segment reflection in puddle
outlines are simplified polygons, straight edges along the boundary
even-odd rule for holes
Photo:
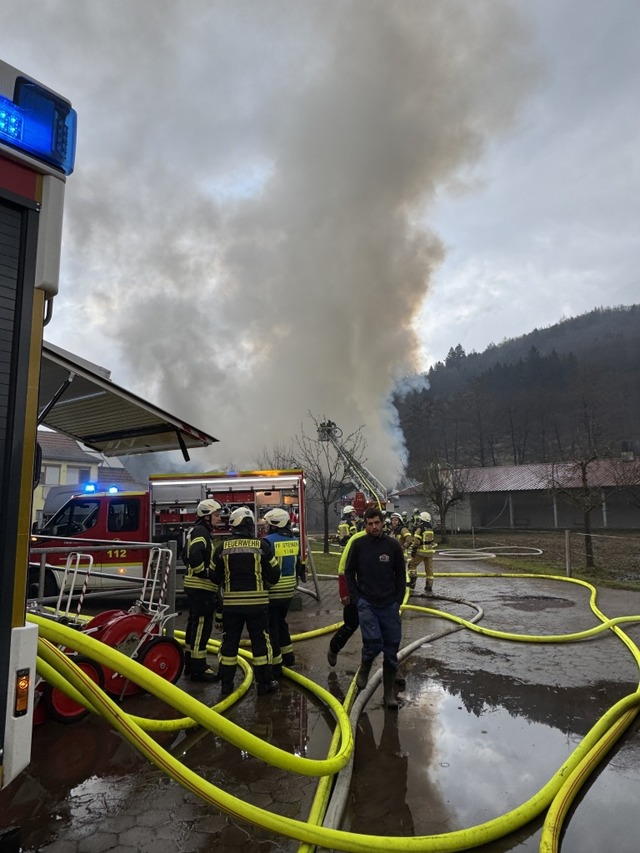
[[[386,713],[374,702],[359,726],[352,794],[347,820],[348,827],[356,832],[392,835],[429,835],[469,828],[500,816],[530,799],[554,774],[582,739],[583,732],[576,732],[572,724],[581,719],[572,716],[571,697],[564,695],[565,716],[550,723],[533,719],[514,708],[513,683],[503,706],[497,700],[494,687],[491,703],[484,702],[455,681],[465,674],[448,672],[448,680],[408,680],[405,702],[398,715]],[[625,764],[623,779],[616,762],[611,762],[593,786],[600,789],[597,811],[588,805],[592,795],[587,793],[562,846],[563,853],[603,850],[610,846],[610,827],[616,826],[616,853],[637,851],[637,803],[640,798],[640,775],[638,758]],[[487,851],[539,851],[542,817],[513,835],[477,849]],[[548,694],[548,689],[529,685],[528,711]],[[482,675],[476,674],[475,691],[482,688]],[[546,717],[542,706],[533,716]],[[612,819],[612,809],[619,813],[619,819]],[[627,823],[627,833],[619,831]]]

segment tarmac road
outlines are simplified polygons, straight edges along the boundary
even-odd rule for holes
[[[618,700],[637,689],[640,676],[632,652],[610,631],[575,642],[522,642],[477,634],[432,614],[406,612],[403,621],[403,644],[427,638],[401,666],[407,682],[398,713],[383,710],[378,687],[358,723],[353,777],[341,828],[359,833],[389,836],[424,836],[462,830],[503,815],[533,796],[555,773],[602,714]],[[19,826],[21,847],[0,846],[0,853],[18,849],[51,853],[194,853],[201,851],[294,851],[300,846],[296,840],[273,834],[213,808],[156,769],[99,718],[90,718],[68,727],[51,721],[35,728],[32,766],[0,794],[0,829]],[[562,580],[462,576],[468,572],[493,571],[491,565],[436,560],[436,598],[412,597],[411,602],[470,619],[481,609],[480,626],[511,634],[570,635],[599,624],[590,608],[588,589]],[[619,853],[638,851],[640,768],[638,724],[634,723],[580,796],[562,837],[562,853],[610,850]],[[317,781],[273,768],[202,729],[157,736],[164,747],[212,783],[250,803],[306,822]],[[294,753],[322,759],[328,753],[333,718],[315,698],[283,679],[280,693],[258,698],[253,689],[227,715],[251,732]],[[297,669],[341,697],[346,695],[359,663],[360,635],[355,635],[331,669],[326,660],[328,635],[296,643]],[[300,632],[333,624],[341,619],[335,579],[321,581],[321,602],[303,594],[301,609],[290,613],[292,631]],[[482,851],[538,851],[543,818],[537,818],[512,834],[474,849]],[[600,589],[597,604],[607,617],[640,614],[640,593]],[[143,695],[125,700],[126,711],[144,716],[172,715],[153,698]],[[217,700],[219,685],[193,684],[184,679],[179,684],[209,705]],[[622,626],[633,642],[640,643],[640,623]]]

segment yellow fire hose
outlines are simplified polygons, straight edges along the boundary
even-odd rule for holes
[[[558,847],[561,825],[575,796],[598,764],[632,722],[640,709],[640,690],[620,700],[601,717],[558,771],[534,796],[506,814],[479,825],[439,835],[416,837],[382,837],[356,834],[317,825],[322,821],[333,776],[346,766],[353,748],[353,736],[347,712],[354,700],[353,684],[344,705],[315,683],[288,669],[284,672],[327,704],[337,723],[328,757],[323,760],[308,759],[285,752],[255,737],[126,656],[84,634],[30,613],[28,618],[38,624],[41,637],[39,671],[52,684],[103,717],[153,763],[193,793],[226,812],[278,834],[301,840],[304,853],[318,846],[347,851],[424,851],[428,853],[452,853],[489,843],[519,829],[547,809],[540,850],[546,853],[555,853]],[[188,727],[201,724],[240,748],[277,767],[305,775],[321,777],[307,823],[277,815],[237,799],[196,775],[158,745],[146,732]],[[610,629],[626,644],[640,668],[640,651],[619,626],[624,623],[640,621],[640,615],[607,619],[596,607],[596,589],[586,582],[554,575],[487,573],[436,573],[440,577],[487,577],[542,578],[579,584],[591,590],[590,605],[601,622],[596,627],[567,635],[523,635],[486,629],[472,622],[429,607],[405,605],[403,609],[447,619],[479,634],[512,641],[546,643],[575,642],[591,638]],[[155,721],[126,715],[58,646],[70,647],[119,672],[187,716],[177,720]],[[294,641],[322,635],[338,627],[334,625],[294,636]],[[239,659],[246,676],[237,693],[247,689],[252,675],[244,657]],[[228,707],[230,697],[215,708]],[[212,640],[212,650],[219,645]]]

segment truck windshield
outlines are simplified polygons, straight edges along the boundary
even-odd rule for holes
[[[82,499],[69,502],[47,522],[40,532],[40,535],[59,536],[72,536],[86,531],[95,525],[98,515],[99,501],[89,499]]]

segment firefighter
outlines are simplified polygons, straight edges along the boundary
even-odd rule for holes
[[[270,528],[265,537],[272,545],[279,565],[280,575],[278,582],[269,588],[269,630],[273,655],[273,672],[277,677],[282,671],[282,665],[291,666],[296,662],[287,620],[287,614],[296,588],[298,576],[304,580],[306,576],[306,571],[300,556],[300,539],[292,532],[290,515],[285,509],[275,508],[268,511],[264,517]]]
[[[220,661],[219,672],[222,685],[221,698],[227,697],[233,690],[233,682],[237,666],[237,655],[243,629],[246,625],[250,637],[254,669],[258,695],[276,691],[280,685],[273,679],[272,650],[269,634],[268,601],[268,589],[279,581],[280,572],[271,541],[257,538],[255,516],[248,507],[242,506],[234,510],[229,517],[231,535],[216,547],[213,557],[214,568],[213,581],[223,587],[223,601],[222,620],[223,632],[219,655]]]
[[[390,514],[390,520],[389,535],[398,540],[403,548],[403,552],[407,550],[412,541],[413,537],[400,513],[394,512]]]
[[[338,526],[337,536],[338,542],[343,548],[346,545],[351,536],[357,532],[356,512],[354,506],[348,505],[343,508],[341,519]]]
[[[218,680],[217,674],[207,665],[206,654],[207,644],[210,638],[213,625],[214,614],[218,600],[218,586],[213,580],[213,551],[212,530],[220,518],[221,505],[213,499],[207,499],[200,502],[196,509],[197,521],[189,534],[186,549],[186,564],[187,570],[184,582],[184,589],[187,596],[189,612],[185,635],[185,672],[192,681],[203,681],[210,682]]]
[[[418,526],[420,525],[420,510],[416,506],[413,510],[412,516],[410,520],[409,527],[410,532],[413,534]]]
[[[433,591],[433,553],[435,548],[434,533],[432,526],[431,516],[427,511],[419,512],[420,521],[413,533],[413,540],[411,544],[411,557],[408,564],[409,582],[409,588],[414,589],[416,585],[418,565],[423,562],[425,570],[425,592],[430,596]]]

